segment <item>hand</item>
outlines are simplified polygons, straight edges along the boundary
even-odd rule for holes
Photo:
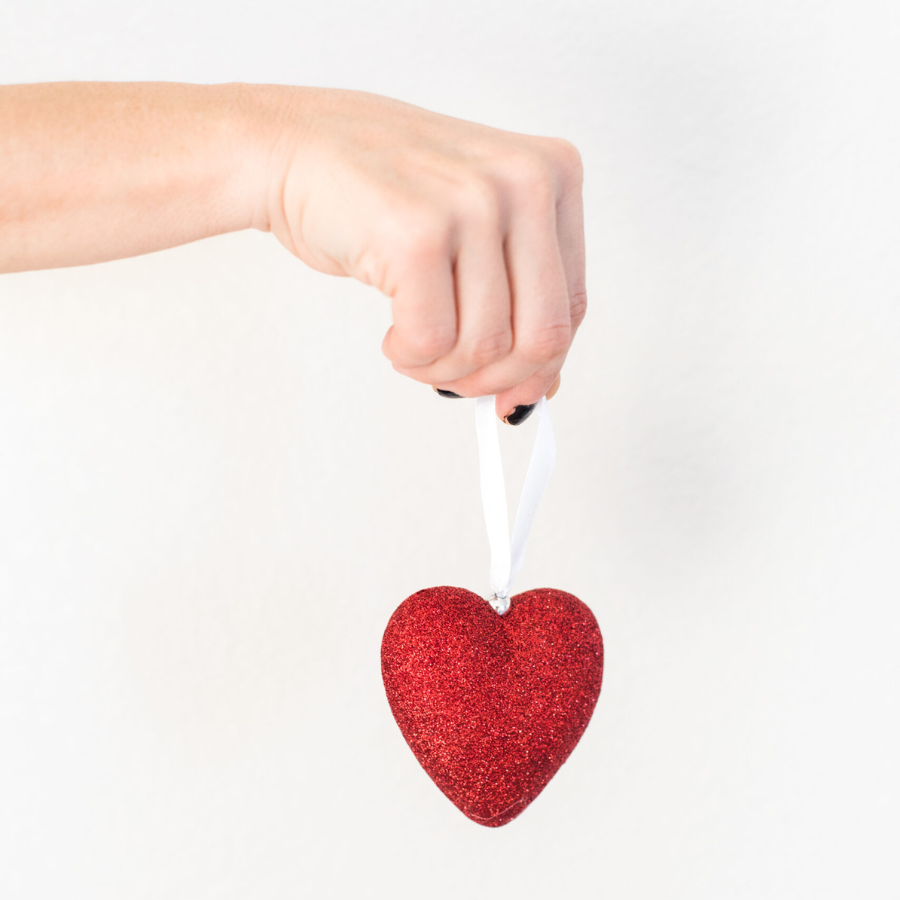
[[[302,260],[323,273],[351,276],[380,290],[392,299],[393,324],[384,338],[383,351],[399,373],[464,397],[497,394],[496,411],[501,418],[556,391],[561,367],[586,308],[581,162],[577,150],[565,140],[516,134],[437,114],[377,95],[349,90],[278,89],[265,198],[256,219]]]
[[[515,134],[445,116],[372,94],[339,90],[250,85],[64,83],[0,87],[0,272],[94,263],[149,252],[249,226],[270,230],[301,259],[325,273],[353,276],[392,297],[394,324],[384,339],[383,351],[400,373],[463,396],[497,394],[497,413],[511,422],[521,421],[530,404],[556,389],[560,369],[586,307],[580,157],[566,141]]]

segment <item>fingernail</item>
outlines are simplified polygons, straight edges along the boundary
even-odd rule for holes
[[[456,399],[463,399],[462,396],[451,391],[439,389],[435,387],[434,389],[438,395],[442,397]]]
[[[507,424],[514,425],[518,425],[525,421],[533,412],[537,404],[533,404],[516,406],[512,412],[506,416],[504,420]]]

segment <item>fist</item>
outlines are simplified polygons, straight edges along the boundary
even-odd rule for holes
[[[586,308],[581,159],[573,145],[561,139],[516,134],[438,114],[380,96],[350,90],[284,89],[270,151],[263,213],[265,224],[299,258],[322,272],[353,277],[391,297],[393,323],[384,338],[383,351],[398,373],[464,397],[497,394],[497,414],[502,418],[556,390],[561,368]]]

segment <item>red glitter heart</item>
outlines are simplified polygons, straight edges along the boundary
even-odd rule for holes
[[[603,645],[599,627],[589,608],[573,595],[553,589],[532,590],[512,597],[509,611],[500,617],[483,598],[462,588],[436,587],[414,593],[397,608],[385,629],[381,654],[383,679],[390,707],[402,733],[419,762],[441,790],[469,819],[492,828],[512,821],[537,797],[575,747],[590,720],[602,685]]]

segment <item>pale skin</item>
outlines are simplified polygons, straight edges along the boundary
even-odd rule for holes
[[[381,348],[397,371],[425,384],[466,397],[496,394],[496,410],[501,419],[557,391],[560,371],[586,307],[581,159],[568,141],[505,131],[439,114],[389,98],[357,91],[278,86],[147,83],[58,83],[0,87],[0,273],[96,263],[156,251],[214,235],[250,228],[272,232],[289,251],[321,273],[353,277],[391,297],[392,323]]]

